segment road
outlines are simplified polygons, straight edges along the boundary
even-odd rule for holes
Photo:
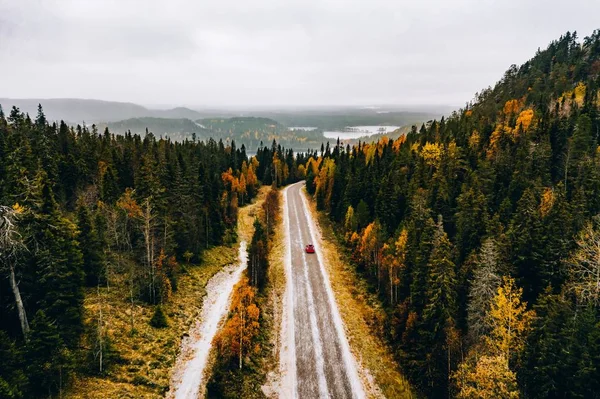
[[[206,286],[206,294],[204,298],[200,318],[182,343],[182,349],[179,355],[175,366],[171,383],[171,390],[167,393],[166,398],[171,399],[196,399],[200,396],[204,396],[204,390],[206,377],[205,372],[213,340],[218,330],[220,323],[227,314],[230,306],[232,292],[236,283],[240,280],[243,272],[247,267],[247,243],[241,240],[239,250],[239,263],[226,266],[212,277]]]
[[[365,394],[357,372],[356,362],[350,350],[339,312],[324,264],[324,259],[317,237],[317,228],[309,212],[307,200],[302,190],[304,183],[297,183],[287,188],[285,192],[284,221],[288,240],[286,272],[287,282],[286,314],[284,318],[284,338],[288,343],[282,351],[282,362],[287,362],[287,384],[284,384],[282,397],[301,398],[364,398]],[[307,243],[315,244],[316,254],[306,254],[304,248]]]

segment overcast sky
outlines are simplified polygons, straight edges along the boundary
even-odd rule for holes
[[[223,106],[228,105],[316,105],[431,104],[463,105],[475,92],[496,82],[511,64],[519,64],[532,57],[538,47],[542,48],[568,30],[576,30],[581,38],[600,26],[600,0],[580,0],[434,0],[363,0],[138,0],[0,0],[0,97],[39,98],[72,97],[136,102],[147,105]]]

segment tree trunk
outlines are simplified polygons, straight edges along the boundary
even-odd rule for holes
[[[152,233],[152,208],[150,202],[150,198],[145,199],[145,211],[143,217],[144,220],[143,233],[145,244],[147,268],[150,277],[149,288],[149,297],[151,303],[155,304],[155,292],[154,247],[154,243]]]
[[[105,274],[106,282],[107,292],[110,293],[110,264],[108,251],[106,251],[104,252],[105,256]]]
[[[206,243],[206,247],[204,248],[208,249],[209,243],[209,224],[208,209],[206,209]]]
[[[100,375],[103,371],[103,337],[102,330],[103,326],[102,313],[102,300],[100,294],[100,288],[99,284],[97,290],[99,302],[98,332],[98,333],[99,353],[99,369]]]
[[[394,281],[393,270],[391,267],[389,272],[390,276],[390,303],[393,307],[394,303]]]
[[[154,238],[152,235],[151,240],[150,253],[151,259],[150,257],[151,265],[151,279],[152,293],[152,297],[153,303],[156,303],[156,266],[154,260]]]
[[[16,279],[13,265],[11,263],[10,268],[10,283],[14,296],[22,331],[25,341],[28,341],[29,326],[26,313],[18,285]]]
[[[571,146],[569,145],[567,152],[567,156],[565,164],[564,184],[564,190],[565,194],[567,193],[568,179],[568,173],[569,163],[571,152]]]
[[[242,367],[242,352],[243,354],[242,346],[243,340],[244,320],[244,312],[242,308],[241,316],[241,320],[240,337],[240,342],[239,361],[239,368],[241,371]]]
[[[134,267],[130,265],[130,317],[131,331],[131,335],[133,336],[135,328],[134,309],[135,311],[134,304]]]

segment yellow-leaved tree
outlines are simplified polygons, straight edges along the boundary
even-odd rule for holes
[[[551,210],[553,206],[555,201],[555,197],[553,189],[549,187],[547,187],[542,194],[540,206],[540,213],[542,217],[546,217],[548,215]]]
[[[456,386],[456,397],[461,398],[479,398],[483,399],[494,398],[518,398],[519,394],[515,373],[511,370],[510,359],[517,359],[524,346],[527,333],[529,332],[535,313],[527,308],[527,303],[522,301],[522,289],[516,286],[514,278],[504,277],[502,285],[498,287],[496,295],[491,301],[488,315],[491,332],[480,341],[474,345],[467,358],[453,376]]]
[[[389,245],[385,244],[383,248],[384,255],[383,262],[383,267],[388,269],[390,297],[390,304],[394,305],[398,302],[400,281],[400,271],[405,268],[407,251],[408,236],[408,232],[406,228],[401,230],[401,231],[393,245]]]
[[[502,355],[494,356],[485,355],[480,357],[474,365],[465,362],[461,364],[455,376],[459,389],[455,397],[463,399],[510,399],[519,397],[515,373],[508,368],[506,359]]]
[[[366,267],[371,270],[373,275],[377,276],[378,288],[381,281],[381,270],[383,250],[383,245],[384,243],[382,233],[382,228],[378,221],[376,221],[369,224],[364,230],[360,242],[359,250],[362,259]]]
[[[438,166],[443,154],[443,149],[441,145],[437,143],[426,142],[426,143],[421,150],[421,155],[428,166],[432,167],[436,167]]]
[[[527,309],[527,303],[521,300],[522,294],[522,289],[516,286],[514,278],[509,277],[505,277],[503,283],[498,289],[497,294],[491,304],[490,315],[490,319],[492,327],[489,337],[487,337],[487,343],[491,352],[495,354],[504,356],[508,363],[512,355],[519,355],[524,346],[526,335],[530,328],[534,316],[534,312]]]
[[[326,158],[315,180],[316,193],[315,194],[317,201],[317,205],[318,209],[323,209],[329,211],[331,210],[331,200],[333,192],[335,169],[335,163],[334,159]]]

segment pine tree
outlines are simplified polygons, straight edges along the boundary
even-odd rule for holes
[[[37,287],[36,293],[39,299],[39,304],[49,318],[56,321],[60,336],[69,346],[73,347],[77,345],[79,335],[82,330],[82,313],[83,297],[82,284],[84,279],[82,255],[76,237],[76,226],[61,215],[51,189],[45,181],[45,175],[42,173],[42,190],[39,208],[33,211],[31,215],[31,235],[36,243],[36,249],[32,256],[36,271]]]
[[[570,336],[572,332],[574,314],[570,308],[569,304],[557,295],[553,295],[549,287],[541,296],[535,308],[538,317],[534,320],[532,332],[529,336],[525,348],[525,366],[522,373],[526,382],[525,387],[531,398],[562,397],[568,397],[568,393],[562,390],[565,382],[575,377],[577,359],[573,358],[573,349],[570,345]]]
[[[268,267],[267,248],[267,242],[268,238],[266,234],[263,226],[259,219],[255,217],[254,226],[254,231],[251,243],[248,252],[248,263],[249,267],[248,272],[250,285],[257,287],[262,290],[266,284]]]
[[[3,359],[0,363],[0,397],[10,399],[19,399],[24,397],[24,393],[27,382],[27,377],[24,372],[24,363],[21,351],[4,331],[0,330],[0,359]]]
[[[161,305],[156,305],[154,313],[150,321],[150,325],[155,328],[165,328],[169,326],[167,317]]]
[[[455,265],[452,260],[452,247],[444,230],[441,216],[439,216],[433,241],[433,247],[428,264],[429,271],[427,289],[427,303],[423,312],[423,326],[424,330],[421,335],[424,347],[428,348],[425,367],[428,371],[427,375],[431,389],[430,394],[436,395],[445,394],[445,387],[450,375],[454,362],[452,355],[457,352],[457,342],[450,337],[451,332],[456,329],[456,315],[457,311],[456,294],[456,282]]]
[[[486,203],[486,199],[475,182],[474,187],[463,185],[462,193],[457,199],[456,225],[457,231],[457,246],[459,250],[459,260],[464,260],[469,254],[473,250],[479,246],[480,240],[484,233],[487,219]]]
[[[73,361],[71,353],[66,347],[56,324],[41,310],[36,313],[31,324],[31,337],[26,347],[27,373],[30,380],[36,382],[30,389],[39,396],[46,395],[52,398],[53,394],[61,392],[67,384],[67,377],[73,366]]]
[[[512,247],[512,263],[515,267],[518,279],[523,288],[526,299],[534,299],[544,288],[548,284],[541,279],[545,273],[542,269],[543,245],[544,247],[542,225],[538,205],[539,203],[531,189],[527,189],[519,201],[508,232]]]
[[[85,281],[88,286],[96,286],[99,282],[103,267],[103,260],[104,256],[102,243],[93,224],[89,209],[83,204],[78,207],[78,219],[79,235],[78,239],[82,253],[83,259],[83,270],[85,274]]]

